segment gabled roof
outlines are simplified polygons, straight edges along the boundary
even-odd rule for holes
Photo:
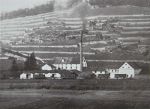
[[[140,65],[139,67],[138,63],[134,62],[128,62],[128,63],[132,68],[136,69],[140,69]]]
[[[79,64],[80,62],[80,58],[78,57],[55,57],[53,63],[54,64]]]
[[[123,66],[123,62],[110,62],[96,61],[89,61],[88,62],[87,61],[88,67],[93,68],[97,68],[97,67],[101,69],[104,68],[104,69],[108,68],[113,69],[121,67],[122,64]]]
[[[102,70],[107,69],[118,69],[126,62],[111,62],[97,61],[88,61],[87,63],[89,68],[87,69],[91,71],[92,69],[92,71],[95,70],[100,70],[104,69]],[[138,65],[135,63],[133,63],[129,62],[128,64],[135,69],[139,69]]]

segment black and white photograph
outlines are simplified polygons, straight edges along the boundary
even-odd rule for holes
[[[0,109],[150,109],[150,0],[0,0]]]

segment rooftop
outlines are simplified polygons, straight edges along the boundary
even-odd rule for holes
[[[109,69],[118,69],[126,62],[110,62],[96,61],[88,61],[87,63],[89,68],[87,69],[92,70],[96,70]],[[128,64],[134,68],[134,69],[138,69],[139,67],[137,63],[129,62]]]
[[[79,64],[80,62],[80,58],[78,57],[55,57],[53,63],[56,64]]]

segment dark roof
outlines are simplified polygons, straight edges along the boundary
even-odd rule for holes
[[[69,73],[73,73],[75,71],[63,70],[59,70],[55,69],[57,70],[51,70],[47,71],[43,70],[38,70],[28,71],[24,71],[24,73],[67,73],[65,72]]]
[[[54,64],[79,64],[80,62],[80,58],[78,57],[55,57],[53,63]]]
[[[110,62],[96,61],[89,61],[88,60],[87,65],[92,68],[96,67],[103,68],[119,68],[123,63],[122,61],[121,63],[119,62],[115,63],[117,62]]]
[[[24,71],[24,73],[34,73],[32,74],[37,73],[60,73],[60,71],[58,70],[52,70],[48,71],[44,70],[36,70],[32,71]]]
[[[45,73],[59,73],[62,77],[63,78],[68,78],[73,77],[79,75],[79,73],[73,71],[63,70],[56,70],[44,71],[40,70],[42,71],[38,70],[40,71],[24,71],[24,73],[34,73],[32,74],[37,73],[42,73],[40,74]]]
[[[109,69],[118,69],[126,62],[111,62],[97,61],[89,61],[87,62],[88,66],[88,69],[84,69],[87,70],[91,71],[92,69],[92,71],[95,70]],[[130,65],[135,69],[139,69],[138,65],[137,64],[132,62],[133,63],[129,62],[127,63]]]
[[[135,69],[140,69],[140,67],[138,63],[134,62],[128,62],[129,65]]]

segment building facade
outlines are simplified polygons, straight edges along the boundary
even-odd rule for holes
[[[69,70],[76,70],[80,71],[80,66],[81,68],[80,63],[80,58],[78,57],[56,57],[54,60],[54,61],[53,65],[57,68],[55,69]],[[84,57],[83,59],[83,67],[87,67],[87,63]]]
[[[92,73],[93,73],[95,74],[97,78],[101,78],[101,77],[103,78],[104,77],[112,79],[118,79],[122,78],[120,79],[130,78],[134,78],[135,76],[135,72],[136,70],[133,66],[126,62],[125,63],[119,62],[118,63],[114,62],[115,63],[111,62],[106,62],[108,63],[104,62],[100,62],[102,63],[96,65],[98,65],[97,67],[99,68],[96,68],[92,69]]]

